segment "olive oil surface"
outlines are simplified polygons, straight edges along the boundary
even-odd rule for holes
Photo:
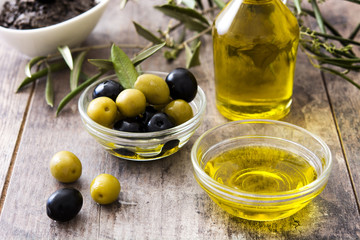
[[[283,149],[267,146],[244,146],[230,149],[212,157],[206,164],[204,170],[210,177],[227,186],[246,192],[262,194],[271,194],[300,189],[302,187],[316,180],[317,176],[316,169],[306,159],[301,156]]]

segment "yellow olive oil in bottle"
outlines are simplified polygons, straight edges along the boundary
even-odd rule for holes
[[[213,27],[213,45],[215,80],[216,96],[216,104],[220,113],[230,120],[257,118],[279,119],[285,116],[290,110],[293,88],[293,81],[299,37],[299,27],[296,19],[286,5],[280,0],[231,0],[215,19]]]

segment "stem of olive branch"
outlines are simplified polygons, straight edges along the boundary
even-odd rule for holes
[[[209,26],[209,27],[205,29],[197,34],[186,40],[178,46],[178,49],[181,49],[185,47],[185,43],[186,44],[196,39],[209,32],[210,30],[211,32],[212,26]]]

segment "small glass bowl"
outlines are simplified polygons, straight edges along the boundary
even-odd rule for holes
[[[290,216],[304,207],[324,189],[328,180],[333,162],[330,150],[326,144],[318,137],[300,127],[285,122],[270,120],[242,120],[226,123],[209,130],[200,136],[193,145],[191,156],[196,181],[207,193],[213,201],[219,205],[222,209],[235,216],[249,220],[268,221],[280,219]],[[275,172],[265,175],[269,172],[262,172],[264,160],[269,152],[261,152],[259,146],[284,151],[291,154],[286,156],[298,156],[313,167],[311,173],[315,171],[317,176],[314,180],[295,190],[279,190],[279,184],[292,182],[279,175],[270,176]],[[226,159],[237,158],[244,155],[247,162],[244,166],[257,161],[257,165],[253,168],[237,167],[232,179],[228,181],[226,177],[231,173],[223,171],[224,175],[220,176],[219,170],[211,169],[216,172],[215,176],[216,180],[209,176],[205,171],[205,165],[216,156],[221,156]],[[236,149],[246,147],[246,151],[229,156],[223,154],[231,149]],[[262,191],[264,185],[274,186],[275,191]],[[287,168],[284,175],[294,171],[296,176],[300,173],[295,169]],[[213,166],[218,169],[226,163],[223,162]],[[272,159],[280,159],[280,154],[276,155],[276,150]],[[256,160],[249,160],[254,155],[261,156]],[[240,185],[228,186],[231,181]],[[299,174],[310,174],[306,170]],[[292,183],[298,186],[298,181]],[[253,153],[247,150],[252,148]],[[233,162],[231,166],[238,164]],[[212,174],[211,170],[207,170]]]
[[[88,87],[81,95],[79,99],[78,106],[81,118],[85,128],[91,136],[92,136],[111,154],[120,158],[137,161],[146,161],[160,159],[173,154],[186,144],[195,131],[200,125],[202,122],[206,106],[206,98],[202,89],[198,86],[197,94],[194,100],[189,103],[193,110],[194,115],[191,119],[184,123],[175,127],[161,131],[145,133],[136,133],[120,131],[102,126],[92,120],[87,114],[87,108],[89,103],[92,99],[92,93],[94,89],[99,83],[109,79],[117,79],[116,75],[113,75],[100,79]],[[164,79],[167,75],[167,73],[161,72],[145,72],[158,75]]]

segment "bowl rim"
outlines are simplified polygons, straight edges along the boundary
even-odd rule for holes
[[[277,120],[261,119],[244,119],[246,120],[231,121],[216,126],[204,132],[193,144],[191,152],[191,159],[194,170],[194,175],[201,183],[199,184],[204,184],[214,192],[217,192],[220,196],[224,196],[229,199],[237,201],[256,202],[266,202],[270,203],[273,202],[290,201],[297,198],[301,198],[315,191],[326,183],[331,171],[333,163],[333,160],[331,152],[328,146],[320,137],[303,128],[287,122]],[[248,123],[261,123],[282,125],[296,129],[314,138],[323,148],[328,159],[327,164],[319,177],[318,177],[312,182],[296,190],[285,191],[274,194],[253,193],[239,190],[220,183],[212,178],[207,174],[203,170],[200,166],[197,157],[197,150],[200,143],[208,134],[215,130],[230,125],[241,124],[245,124]]]
[[[91,128],[102,135],[113,136],[130,139],[145,140],[159,138],[161,138],[183,132],[185,130],[191,128],[193,124],[200,120],[206,108],[206,96],[204,92],[199,85],[196,97],[199,96],[200,100],[200,104],[197,112],[191,119],[179,125],[172,128],[159,131],[145,133],[141,133],[120,131],[105,127],[99,124],[94,121],[87,115],[86,110],[82,107],[86,96],[92,88],[101,82],[111,78],[117,78],[116,74],[112,74],[99,79],[90,85],[82,92],[80,97],[78,101],[78,108],[80,115],[86,125],[87,123]],[[169,73],[158,71],[140,71],[143,73],[149,73],[163,75],[165,76]]]
[[[33,34],[44,32],[44,31],[55,30],[60,27],[62,27],[72,23],[73,22],[92,14],[108,4],[111,0],[95,0],[96,4],[93,7],[86,11],[78,15],[64,21],[48,26],[39,28],[31,29],[18,29],[8,28],[1,26],[0,27],[0,31],[11,33],[22,34],[35,33]],[[2,11],[3,5],[0,5],[0,11]],[[7,1],[7,0],[3,2],[3,4]]]

